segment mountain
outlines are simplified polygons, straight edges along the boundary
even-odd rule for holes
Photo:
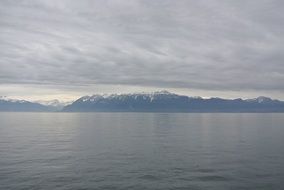
[[[253,99],[228,99],[214,98],[206,99],[199,97],[190,97],[176,94],[165,91],[157,91],[159,92],[147,93],[121,94],[100,95],[86,96],[82,97],[71,104],[64,107],[62,111],[71,112],[284,112],[284,102],[277,100],[273,100],[266,97],[260,97]]]
[[[40,100],[34,101],[34,103],[38,103],[47,107],[51,110],[55,111],[59,111],[63,109],[66,106],[72,103],[73,102],[62,102],[56,99],[52,100]]]
[[[54,111],[77,112],[284,112],[284,102],[261,96],[253,99],[232,99],[212,98],[206,99],[199,97],[190,97],[176,94],[165,91],[157,91],[159,92],[147,93],[119,94],[84,96],[72,103],[65,103],[57,100],[32,102],[23,100],[15,100],[0,96],[0,111],[12,111],[33,112]]]
[[[0,111],[5,111],[10,112],[8,111],[15,112],[35,112],[52,111],[46,106],[42,105],[38,103],[35,103],[23,100],[19,100],[9,99],[5,97],[0,97]]]

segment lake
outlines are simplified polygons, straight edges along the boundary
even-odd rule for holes
[[[142,190],[153,189],[157,190],[180,189],[201,190],[205,189],[216,190],[238,190],[242,189],[251,190],[274,190],[284,189],[284,113],[275,114],[219,113],[112,113],[0,113],[0,189],[11,190],[25,189],[44,190],[95,189],[124,190]]]

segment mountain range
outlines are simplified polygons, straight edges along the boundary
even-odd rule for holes
[[[0,97],[0,111],[11,112],[37,112],[54,111],[47,106],[34,102],[30,102],[25,100],[21,100],[9,99],[5,97]]]
[[[37,101],[33,102],[22,100],[16,100],[0,97],[0,111],[38,111],[45,112],[52,111],[75,112],[284,112],[284,102],[266,97],[260,97],[252,99],[232,99],[212,98],[190,97],[176,94],[165,91],[158,91],[151,93],[114,94],[84,96],[73,102],[63,103],[57,100],[47,101]]]
[[[206,99],[199,97],[190,97],[182,95],[178,95],[167,91],[157,91],[159,92],[147,93],[121,94],[100,95],[86,96],[82,97],[71,104],[64,107],[62,111],[71,112],[284,112],[284,102],[265,97],[260,97],[253,99],[230,99],[212,98]]]

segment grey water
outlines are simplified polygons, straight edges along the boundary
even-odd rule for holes
[[[221,190],[225,189],[238,190],[244,189],[249,190],[278,190],[284,188],[284,114],[257,114],[235,113],[226,114],[218,113],[206,114],[182,113],[0,113],[0,190],[22,190],[27,189],[42,190],[75,190],[108,189],[135,190],[160,189]]]

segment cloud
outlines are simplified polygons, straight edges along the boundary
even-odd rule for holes
[[[284,4],[281,0],[256,0],[248,1],[218,0],[206,1],[182,0],[178,1],[162,0],[135,0],[131,1],[121,0],[79,0],[27,0],[23,1],[3,0],[0,5],[0,85],[38,85],[59,88],[67,85],[75,91],[83,86],[106,85],[121,85],[166,88],[184,88],[208,91],[277,91],[283,94],[284,90],[284,60],[284,16],[283,12]]]

